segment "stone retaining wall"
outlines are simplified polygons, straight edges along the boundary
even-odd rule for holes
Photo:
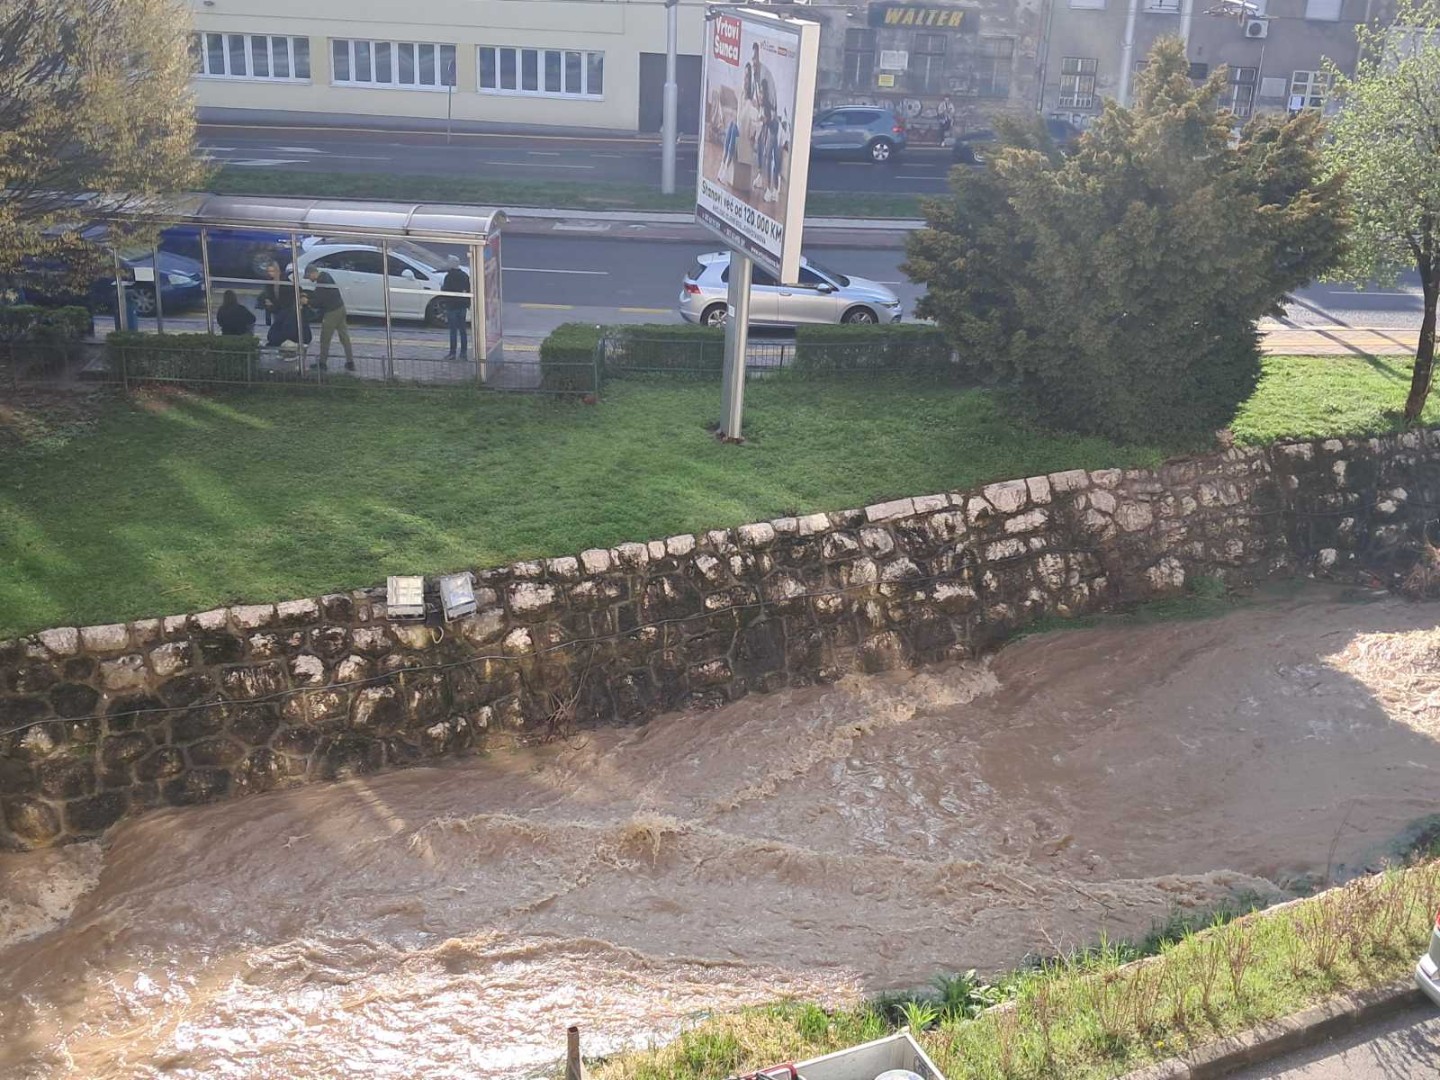
[[[83,628],[57,628],[0,645],[0,846],[29,847],[95,835],[124,816],[157,806],[191,804],[415,762],[515,740],[548,738],[578,725],[635,722],[665,710],[715,706],[747,693],[971,655],[1043,614],[1078,615],[1175,592],[1199,574],[1246,581],[1298,570],[1336,571],[1357,560],[1385,560],[1409,548],[1440,500],[1440,431],[1373,439],[1300,442],[1171,462],[1156,470],[1069,471],[837,512],[789,518],[479,571],[479,612],[444,628],[390,622],[380,589]]]

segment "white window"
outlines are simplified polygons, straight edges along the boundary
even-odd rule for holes
[[[456,46],[443,44],[342,39],[332,39],[332,80],[333,84],[432,90],[441,90],[454,85]]]
[[[308,37],[298,36],[206,33],[195,33],[191,37],[191,52],[194,74],[202,77],[282,81],[304,81],[310,79],[310,41]]]
[[[479,46],[478,51],[478,89],[483,93],[532,95],[536,96],[601,98],[604,94],[604,52],[493,46]]]
[[[1102,10],[1106,8],[1106,0],[1069,0],[1069,7],[1073,9],[1098,9]]]
[[[1181,9],[1180,0],[1145,0],[1144,10],[1153,13],[1179,13]]]
[[[1229,72],[1227,93],[1222,102],[1222,107],[1227,109],[1239,118],[1250,118],[1253,113],[1258,76],[1258,69],[1253,67],[1230,67]]]
[[[1305,18],[1311,20],[1338,21],[1341,14],[1342,0],[1306,0]]]
[[[1098,58],[1089,58],[1065,57],[1062,61],[1060,88],[1059,107],[1066,108],[1086,109],[1095,107],[1096,102],[1095,93]]]
[[[1295,71],[1292,76],[1290,91],[1290,108],[1295,109],[1318,109],[1324,106],[1329,90],[1329,80],[1323,71]]]

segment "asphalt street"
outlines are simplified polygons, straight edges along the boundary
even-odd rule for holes
[[[269,168],[346,173],[381,173],[503,179],[659,185],[662,152],[654,140],[619,137],[511,135],[455,133],[447,146],[444,134],[336,129],[221,126],[207,125],[200,128],[199,144],[216,163],[239,168]],[[811,164],[809,190],[817,193],[874,192],[943,193],[952,157],[948,148],[914,148],[890,164],[877,165],[857,160],[815,159]],[[694,143],[682,143],[677,152],[677,186],[684,191],[695,184],[696,150]]]
[[[1230,1075],[1230,1080],[1430,1080],[1440,1074],[1440,1009],[1427,1002],[1352,1033]]]

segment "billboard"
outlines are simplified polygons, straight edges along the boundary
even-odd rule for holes
[[[798,281],[818,49],[819,24],[742,8],[718,8],[708,11],[703,59],[703,107],[695,218],[722,239],[732,250],[748,256],[787,283]]]

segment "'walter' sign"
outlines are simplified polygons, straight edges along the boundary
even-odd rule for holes
[[[919,28],[956,31],[978,29],[978,22],[972,9],[930,4],[890,3],[872,3],[869,8],[869,23],[872,27],[887,28]]]

